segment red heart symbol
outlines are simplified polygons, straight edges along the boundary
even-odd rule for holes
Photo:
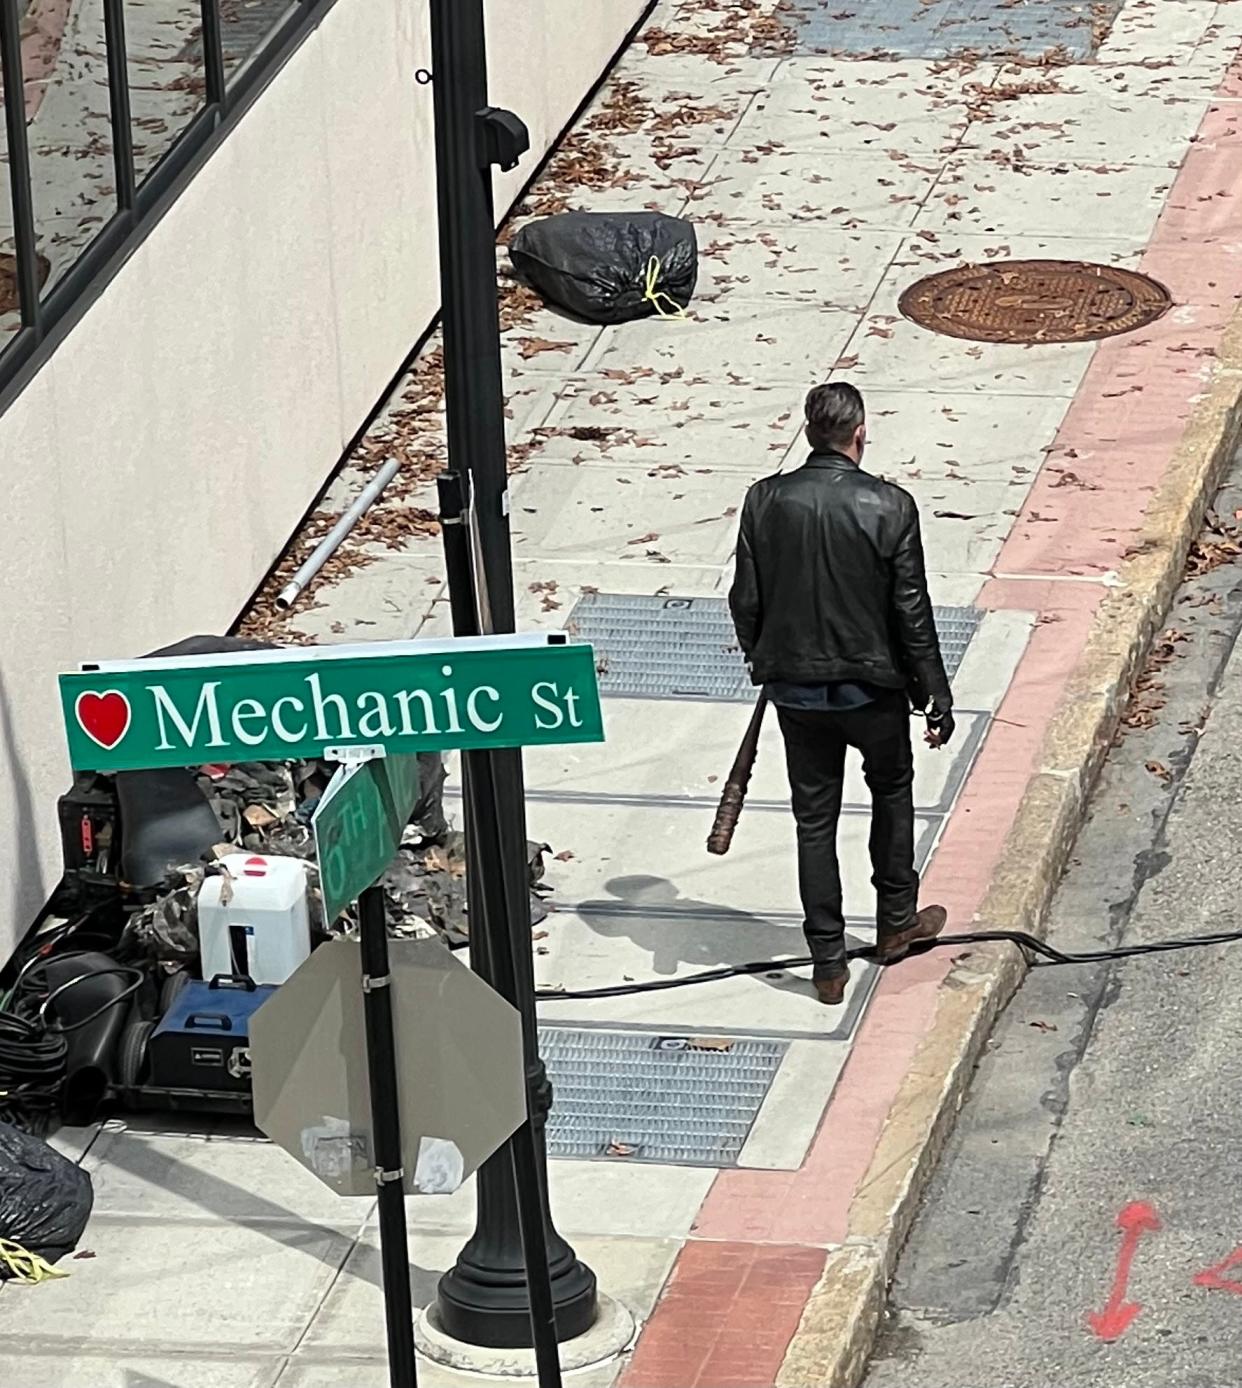
[[[104,693],[84,692],[78,696],[75,706],[75,714],[82,729],[93,741],[106,750],[114,749],[128,731],[131,720],[131,709],[128,699],[118,691],[112,690]]]

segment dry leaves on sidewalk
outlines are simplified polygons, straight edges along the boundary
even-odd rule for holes
[[[573,342],[552,340],[542,337],[517,337],[515,343],[522,358],[527,359],[548,352],[570,353],[574,346]]]
[[[723,65],[732,61],[741,53],[783,54],[792,51],[795,33],[781,14],[768,11],[761,0],[698,0],[696,11],[702,17],[713,16],[712,24],[683,30],[672,30],[655,24],[640,33],[639,40],[652,56],[695,55]]]

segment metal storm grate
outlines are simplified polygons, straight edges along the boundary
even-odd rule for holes
[[[601,693],[624,697],[750,701],[756,696],[739,651],[725,599],[584,593],[573,609],[566,626],[576,636],[594,645]],[[946,667],[951,678],[956,672],[981,618],[980,610],[972,607],[945,607],[934,609]]]
[[[970,606],[948,606],[934,608],[934,615],[946,671],[951,680],[957,673],[982,617],[981,609]]]
[[[546,1027],[540,1030],[541,1051],[555,1092],[547,1133],[551,1156],[716,1166],[734,1166],[787,1048],[785,1042],[727,1037],[671,1036]]]

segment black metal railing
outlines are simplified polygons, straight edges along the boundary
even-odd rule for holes
[[[8,405],[146,233],[284,62],[330,9],[335,0],[202,0],[187,30],[181,59],[194,67],[160,92],[178,85],[195,107],[170,130],[164,116],[134,116],[132,56],[127,50],[125,0],[72,0],[76,5],[101,6],[105,52],[112,183],[97,179],[98,202],[84,204],[81,192],[63,198],[81,204],[75,236],[59,231],[40,238],[38,194],[46,193],[34,172],[22,47],[23,19],[29,0],[0,0],[0,63],[12,222],[11,247],[0,248],[0,273],[11,276],[0,301],[0,361],[0,413]],[[67,169],[84,151],[67,147],[58,152]],[[39,167],[56,168],[54,157],[42,156]],[[49,93],[57,78],[55,67],[47,79]],[[106,142],[97,142],[91,152],[97,154]]]

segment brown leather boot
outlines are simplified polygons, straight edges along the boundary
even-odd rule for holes
[[[848,968],[844,973],[827,978],[814,980],[814,987],[820,1002],[826,1005],[833,1006],[840,1005],[843,1001],[849,976]]]
[[[907,955],[912,944],[920,941],[935,938],[947,924],[947,910],[941,905],[932,905],[919,910],[912,927],[887,937],[881,935],[877,937],[876,958],[878,963],[885,965],[897,962]]]

